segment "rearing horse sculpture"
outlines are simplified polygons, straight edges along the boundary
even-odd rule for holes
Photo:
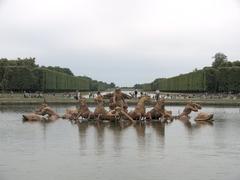
[[[141,119],[145,117],[146,110],[145,105],[145,104],[148,100],[149,102],[151,98],[149,97],[151,96],[142,96],[138,102],[138,103],[133,111],[132,111],[128,113],[130,117],[134,120],[143,120]]]
[[[155,119],[159,119],[163,117],[164,119],[164,121],[171,120],[171,121],[173,120],[172,113],[171,111],[166,111],[165,108],[165,99],[161,98],[163,99],[158,100],[155,105],[153,109],[152,109],[146,113],[146,119],[149,120]]]
[[[90,111],[88,107],[86,98],[81,98],[79,101],[80,108],[79,106],[78,112],[75,118],[74,116],[73,119],[76,120],[80,118],[78,117],[81,117],[87,119],[93,119],[94,117],[94,113]]]
[[[95,109],[93,115],[94,113],[94,117],[98,119],[99,121],[101,116],[102,117],[106,116],[107,112],[105,108],[104,107],[104,102],[103,97],[102,95],[98,95],[94,100],[97,104],[97,105]]]
[[[182,113],[178,116],[177,115],[177,119],[184,121],[188,121],[190,118],[189,116],[192,111],[197,112],[198,112],[198,110],[202,108],[199,104],[195,103],[194,103],[191,101],[187,102],[187,103]]]
[[[123,108],[118,106],[108,112],[104,107],[104,105],[103,96],[99,95],[95,98],[95,103],[96,101],[97,105],[94,112],[94,117],[98,119],[96,120],[107,120],[112,121],[121,119],[123,116],[125,117],[132,122],[134,122],[134,120],[122,109]]]

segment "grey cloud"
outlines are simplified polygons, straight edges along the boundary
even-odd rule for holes
[[[220,51],[227,54],[230,59],[235,60],[240,58],[239,48],[240,44],[240,20],[239,1],[218,0],[220,1],[208,0],[197,1],[187,0],[180,1],[174,0],[165,1],[161,0],[124,0],[120,1],[104,0],[100,1],[96,0],[34,0],[0,0],[0,56],[10,58],[35,56],[39,65],[57,65],[69,67],[78,75],[87,75],[99,80],[113,81],[120,85],[132,85],[136,83],[148,82],[160,77],[169,77],[190,71],[195,68],[201,68],[211,64],[213,54]]]

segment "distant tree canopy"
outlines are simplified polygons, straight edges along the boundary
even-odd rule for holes
[[[111,82],[110,85],[111,88],[115,88],[116,87],[115,83]]]
[[[148,91],[154,90],[158,89],[164,91],[181,92],[179,91],[186,92],[240,92],[240,60],[234,61],[228,61],[227,56],[222,53],[217,53],[213,56],[214,60],[211,67],[205,67],[200,70],[195,69],[193,72],[185,74],[181,74],[177,76],[169,78],[159,78],[150,83],[142,84],[136,84],[134,88],[139,88]]]
[[[105,82],[94,80],[87,76],[81,76],[81,78],[83,78],[89,81],[90,83],[90,90],[93,91],[99,91],[104,90],[110,88],[115,88],[116,85],[112,82],[109,84]]]
[[[214,60],[212,64],[212,66],[213,68],[217,68],[221,66],[222,64],[227,62],[227,56],[225,54],[221,53],[217,53],[213,56]]]
[[[70,69],[68,68],[62,68],[58,66],[46,66],[48,67],[42,66],[44,68],[55,71],[63,73],[74,76],[74,75]]]
[[[23,90],[40,91],[38,90],[47,91],[70,91],[74,90],[95,91],[100,91],[115,87],[115,83],[108,83],[100,81],[92,80],[91,78],[84,76],[74,76],[70,69],[66,68],[62,68],[58,66],[53,67],[51,66],[46,67],[44,66],[40,67],[35,64],[35,58],[23,58],[25,59],[18,58],[15,60],[9,60],[5,58],[0,58],[0,90],[14,90],[19,91]]]
[[[240,66],[240,61],[232,61],[234,62],[228,61],[228,60],[226,55],[222,53],[217,53],[213,56],[214,60],[212,64],[212,68],[215,68],[228,67]]]
[[[22,58],[17,58],[17,60],[9,60],[6,58],[1,58],[0,61],[0,66],[17,66],[32,67],[37,67],[39,66],[35,64],[35,58],[29,57],[31,58],[26,58],[20,59]]]
[[[9,60],[6,58],[1,58],[0,61],[0,66],[16,66],[20,67],[18,66],[25,67],[32,67],[30,68],[40,67],[36,64],[35,63],[35,58],[29,57],[31,58],[18,58],[15,60]],[[57,66],[46,66],[48,67],[42,66],[42,68],[43,68],[59,72],[74,76],[74,75],[70,69],[68,68],[64,68]]]

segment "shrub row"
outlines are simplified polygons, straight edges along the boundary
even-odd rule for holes
[[[150,84],[150,89],[154,90],[158,89],[162,91],[183,92],[228,92],[232,91],[233,92],[240,92],[240,67],[235,66],[237,67],[225,67],[214,69],[216,68],[206,68],[202,70],[197,71],[181,75],[175,77],[169,78],[156,79],[155,81]],[[144,84],[140,86],[145,90],[149,90],[149,85],[149,84]]]
[[[0,89],[9,90],[14,90],[18,91],[22,90],[41,91],[68,91],[79,90],[83,91],[94,90],[103,90],[108,89],[110,85],[106,83],[102,82],[94,81],[88,78],[82,77],[77,77],[73,76],[63,73],[43,68],[37,68],[31,69],[27,67],[23,66],[0,66],[0,85],[1,85]]]
[[[164,91],[204,91],[206,87],[205,86],[205,75],[204,71],[198,71],[186,74],[185,74],[170,78],[158,79],[154,81],[151,85],[152,85],[152,89],[154,90],[158,89]]]
[[[23,67],[18,67],[12,66],[14,67],[1,67],[0,70],[0,79],[1,89],[8,90],[19,90],[32,89],[36,89],[37,87],[37,79],[29,68]]]

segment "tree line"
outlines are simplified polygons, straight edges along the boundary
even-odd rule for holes
[[[192,72],[169,78],[161,78],[157,79],[150,83],[140,84],[136,84],[134,87],[138,89],[142,89],[146,91],[151,91],[159,89],[159,90],[173,92],[232,92],[236,93],[240,92],[240,61],[229,61],[226,55],[222,53],[217,53],[213,56],[214,60],[211,67],[205,67],[200,70],[196,70],[196,69]]]
[[[58,66],[55,67],[51,66],[46,67],[44,66],[40,66],[35,63],[35,58],[25,58],[23,59],[19,58],[15,60],[9,60],[5,58],[0,59],[0,88],[2,91],[7,90],[21,91],[25,90],[30,91],[71,91],[75,90],[90,91],[94,91],[105,90],[109,88],[114,88],[116,84],[112,83],[108,83],[91,79],[91,78],[84,76],[75,76],[70,69],[66,68],[62,68]]]

